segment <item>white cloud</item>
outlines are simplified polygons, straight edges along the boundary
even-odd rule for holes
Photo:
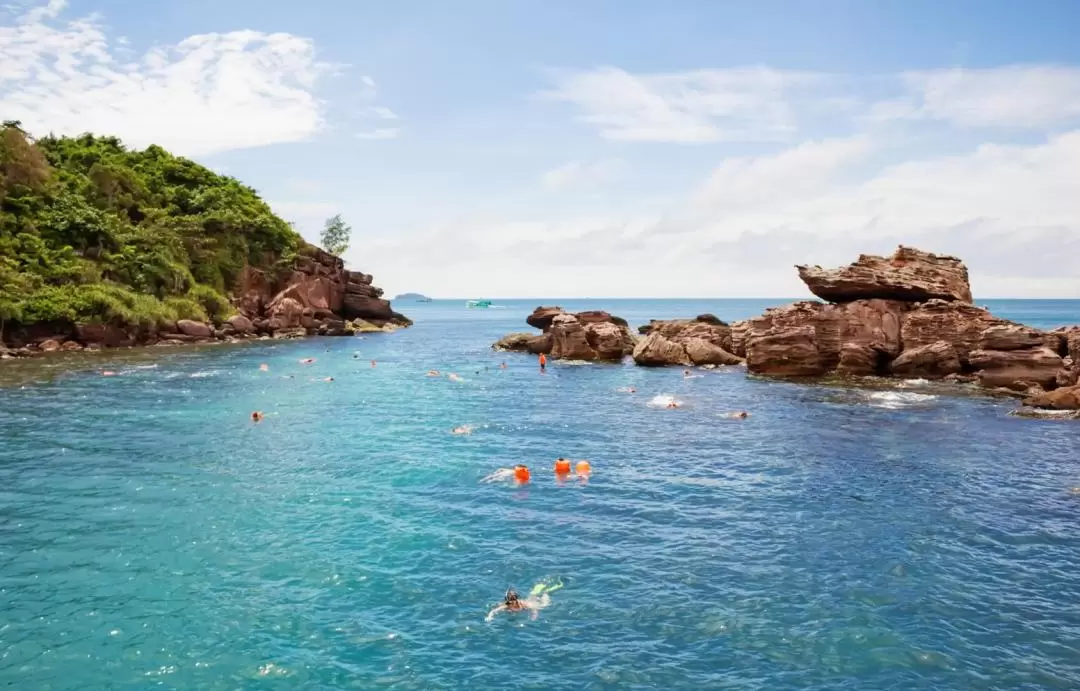
[[[985,69],[947,69],[903,73],[902,78],[910,93],[907,98],[879,104],[877,115],[945,120],[962,126],[985,127],[1041,128],[1080,119],[1080,68],[1042,65],[1015,65]]]
[[[370,131],[359,132],[355,134],[355,138],[369,140],[385,140],[397,138],[400,133],[400,128],[377,128]]]
[[[399,118],[399,116],[389,108],[381,106],[373,106],[364,109],[361,113],[362,116],[386,120],[395,120]]]
[[[556,88],[542,96],[576,105],[583,111],[582,121],[598,126],[603,137],[616,140],[691,143],[737,140],[775,140],[789,135],[797,128],[790,100],[824,79],[822,75],[777,70],[765,67],[696,70],[688,72],[634,75],[617,68],[605,67],[587,71],[560,74]]]
[[[617,159],[592,161],[572,161],[548,171],[541,176],[541,182],[544,187],[551,190],[580,189],[590,189],[615,180],[624,172],[626,165],[624,161]]]
[[[551,296],[655,296],[728,295],[794,297],[808,294],[791,265],[798,263],[845,264],[862,252],[889,253],[900,243],[960,256],[968,263],[976,296],[1080,296],[1080,279],[1074,265],[1080,246],[1080,147],[1080,130],[1053,137],[1038,145],[984,145],[962,154],[881,165],[856,180],[851,174],[870,165],[874,141],[861,138],[805,143],[771,155],[722,162],[710,177],[685,195],[697,203],[675,200],[666,215],[557,219],[538,214],[531,220],[466,219],[415,233],[403,233],[364,248],[364,258],[385,284],[403,288],[421,284],[440,295]]]
[[[135,61],[122,61],[105,29],[94,17],[58,22],[65,0],[52,0],[24,14],[13,26],[0,26],[0,110],[6,119],[18,119],[33,133],[79,134],[86,131],[117,135],[136,148],[155,143],[188,156],[308,139],[323,126],[322,106],[314,94],[314,86],[328,66],[318,61],[312,41],[289,34],[246,31],[193,35],[174,45],[156,47]]]

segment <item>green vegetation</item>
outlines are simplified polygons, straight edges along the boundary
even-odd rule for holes
[[[350,241],[351,227],[344,222],[340,214],[338,214],[326,220],[324,228],[321,234],[320,241],[322,247],[332,254],[340,256],[348,249]]]
[[[303,242],[286,222],[274,215],[253,189],[153,145],[142,151],[129,151],[114,137],[49,137],[33,141],[15,121],[0,126],[0,338],[6,322],[32,323],[45,321],[88,322],[148,325],[184,318],[226,317],[231,308],[228,298],[246,264],[262,268],[289,264]]]

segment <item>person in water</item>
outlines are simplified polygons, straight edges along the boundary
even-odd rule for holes
[[[437,377],[441,376],[439,371],[437,370],[432,369],[427,372],[427,376],[430,377]]]
[[[263,413],[259,411],[255,411],[251,413],[251,420],[256,423],[261,422],[264,418]]]
[[[680,407],[680,405],[678,401],[672,400],[673,401],[669,401],[666,407],[669,409],[675,409]]]
[[[542,372],[546,370],[547,359],[545,353],[540,353],[539,358],[539,363],[540,371]]]
[[[552,585],[545,583],[537,583],[526,598],[521,598],[513,588],[508,589],[504,597],[504,601],[492,609],[485,617],[485,621],[490,621],[500,612],[512,612],[530,611],[531,619],[535,620],[538,616],[540,610],[550,605],[551,601],[550,593],[563,588],[562,580]]]

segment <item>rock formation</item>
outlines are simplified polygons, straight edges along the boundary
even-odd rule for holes
[[[706,314],[691,320],[654,320],[638,329],[646,337],[637,344],[632,353],[636,364],[647,366],[678,365],[733,365],[742,363],[743,359],[733,353],[732,327],[712,315]]]
[[[277,274],[248,266],[242,271],[232,292],[236,312],[224,320],[212,324],[189,320],[160,324],[153,328],[116,324],[37,324],[7,332],[7,338],[18,354],[139,345],[193,343],[258,337],[289,338],[310,335],[345,335],[361,330],[358,321],[377,331],[410,325],[411,321],[394,311],[389,301],[382,299],[383,290],[373,286],[371,275],[345,270],[342,259],[309,244],[300,251],[291,268]]]
[[[955,300],[970,303],[972,299],[966,267],[958,258],[937,255],[902,246],[889,258],[872,255],[861,255],[855,263],[838,269],[827,270],[817,266],[798,266],[799,275],[814,295],[831,302],[848,302],[860,299],[883,299],[907,301],[922,301],[933,299]]]
[[[561,307],[541,306],[526,318],[526,322],[544,332],[538,335],[525,333],[509,334],[491,346],[498,350],[549,354],[554,359],[591,360],[619,360],[633,352],[635,341],[625,320],[602,311],[587,311],[574,314],[565,312]]]
[[[1047,391],[1077,383],[1080,356],[1080,327],[1069,327],[1047,333],[1000,318],[972,304],[967,269],[960,260],[901,246],[891,258],[864,255],[852,265],[831,271],[817,267],[796,267],[810,291],[832,303],[800,302],[767,310],[763,315],[734,325],[731,351],[746,355],[749,370],[755,374],[792,377],[844,374],[939,378],[960,376],[978,381],[982,386],[1022,392]]]

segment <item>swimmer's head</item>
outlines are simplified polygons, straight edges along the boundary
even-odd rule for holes
[[[519,602],[519,596],[513,588],[508,588],[504,596],[504,600],[506,604],[511,604]]]

